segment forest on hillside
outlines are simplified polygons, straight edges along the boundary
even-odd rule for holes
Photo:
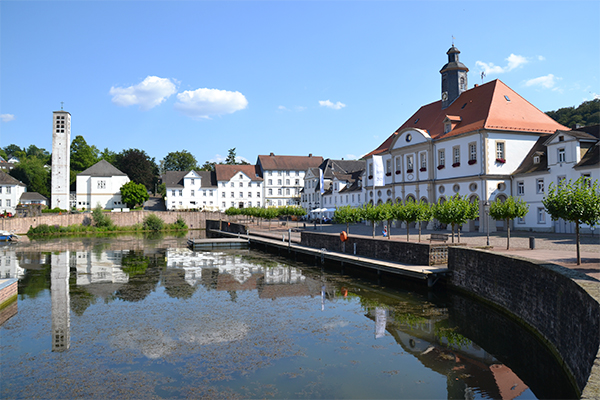
[[[545,113],[559,123],[570,128],[576,128],[576,126],[586,126],[600,124],[600,98],[595,99],[590,101],[586,101],[577,107],[569,107],[561,108],[555,111],[549,111]]]

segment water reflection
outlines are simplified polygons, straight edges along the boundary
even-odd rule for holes
[[[51,308],[51,351],[74,356],[69,362],[86,372],[92,363],[100,369],[158,375],[148,379],[148,395],[161,397],[210,396],[217,393],[224,397],[270,397],[267,387],[277,388],[278,397],[390,397],[401,398],[428,397],[505,399],[526,398],[574,397],[572,389],[549,352],[522,328],[470,299],[436,292],[424,296],[404,288],[384,289],[368,281],[362,281],[322,270],[249,250],[196,252],[183,248],[142,248],[113,250],[101,247],[47,253],[7,250],[0,254],[1,273],[20,277],[19,299],[43,302],[43,293],[49,289]],[[2,336],[26,348],[28,342],[17,333],[21,323],[12,320],[29,317],[27,310],[8,322]],[[49,387],[25,385],[13,393],[43,393],[48,397],[79,397],[76,392],[61,392]],[[42,349],[26,369],[48,374],[59,373],[54,359],[45,367],[34,360],[46,358]],[[19,385],[21,371],[11,371],[7,380]],[[2,357],[18,357],[18,351],[7,345]],[[178,381],[177,388],[155,382]],[[109,396],[99,384],[97,397]],[[209,391],[195,392],[199,386]],[[0,398],[8,395],[3,387]],[[42,332],[33,334],[34,341]]]

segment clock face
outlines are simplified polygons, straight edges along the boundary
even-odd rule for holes
[[[442,95],[442,100],[445,101],[448,99],[448,94],[447,92],[443,92]]]

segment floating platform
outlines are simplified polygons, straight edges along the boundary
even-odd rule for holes
[[[199,250],[204,250],[220,248],[243,248],[248,247],[248,240],[240,238],[213,238],[209,239],[189,239],[187,243],[189,248],[194,251]]]

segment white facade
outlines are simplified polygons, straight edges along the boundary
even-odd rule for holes
[[[52,152],[51,193],[51,208],[69,209],[70,205],[69,199],[70,189],[70,154],[71,132],[71,114],[63,110],[53,112],[52,131]]]
[[[163,181],[166,186],[166,193],[165,204],[167,210],[179,210],[198,209],[215,210],[218,206],[217,186],[211,186],[211,181],[210,172],[184,171],[168,171],[163,177]]]
[[[122,202],[120,188],[125,184],[129,182],[129,177],[114,167],[104,160],[101,161],[76,176],[76,208],[82,210],[90,210],[95,208],[99,205],[104,209],[124,208],[127,205]]]
[[[15,214],[16,208],[23,193],[26,192],[26,188],[24,184],[15,179],[4,172],[0,171],[0,214],[8,213]]]
[[[265,203],[268,206],[280,206],[297,204],[297,199],[299,198],[301,189],[304,184],[305,171],[295,170],[269,170],[264,172]]]
[[[264,201],[263,180],[257,178],[247,171],[239,170],[234,173],[227,173],[221,174],[219,170],[220,165],[215,166],[217,176],[218,192],[219,208],[222,212],[231,207],[238,208],[261,207],[265,205]]]

